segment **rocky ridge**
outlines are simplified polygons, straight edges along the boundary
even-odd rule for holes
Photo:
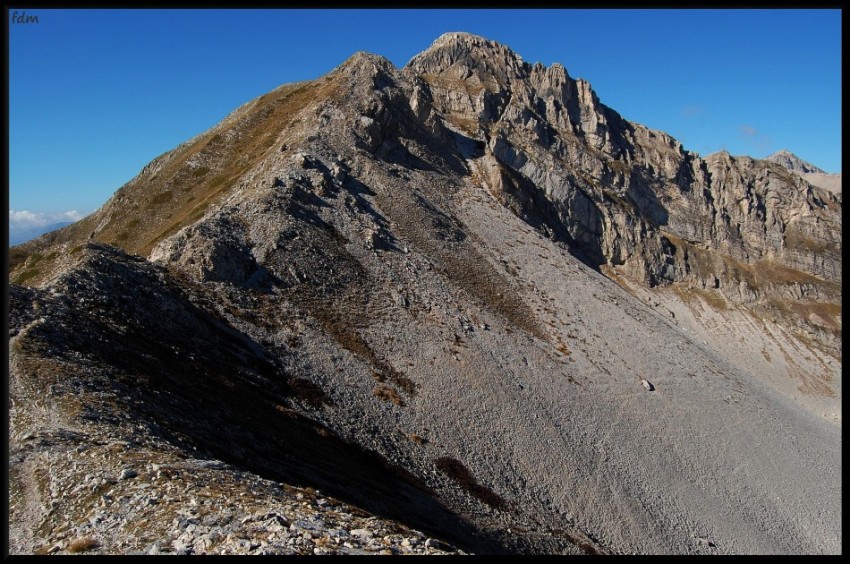
[[[83,434],[63,428],[41,428],[38,433],[21,436],[26,451],[43,450],[42,454],[16,470],[26,478],[48,483],[52,495],[43,501],[48,511],[34,506],[37,537],[24,544],[20,538],[13,538],[12,553],[55,554],[89,553],[96,554],[251,554],[266,555],[303,554],[464,554],[450,545],[389,520],[380,519],[311,488],[300,488],[263,479],[213,459],[194,459],[161,444],[149,449],[139,444],[138,434],[126,440],[114,440],[114,436]],[[73,458],[73,471],[56,468]]]
[[[11,552],[43,554],[86,552],[114,554],[410,554],[458,553],[455,547],[388,519],[378,518],[311,487],[299,487],[269,479],[217,459],[214,452],[240,451],[235,444],[222,448],[229,440],[244,439],[271,422],[261,416],[264,401],[243,396],[239,402],[254,401],[252,422],[237,423],[239,410],[218,389],[183,381],[186,366],[172,365],[163,355],[183,356],[211,382],[227,371],[242,372],[245,386],[268,368],[253,350],[243,348],[237,364],[214,366],[229,357],[206,351],[207,344],[221,346],[230,340],[214,334],[227,327],[191,305],[164,272],[107,247],[91,247],[82,269],[66,276],[48,292],[12,288],[13,303],[29,302],[31,310],[11,309],[10,348],[13,352],[11,402],[11,528],[24,534],[12,536]],[[311,448],[332,460],[334,447],[320,441],[331,433],[304,422],[277,402],[272,404],[276,431],[283,432],[294,418],[298,437],[284,440],[285,447],[300,450],[293,464],[309,463]],[[293,394],[309,405],[317,392],[305,381],[279,382],[282,403]],[[129,301],[118,319],[103,308],[111,299],[135,288],[144,288],[141,300]],[[171,330],[158,351],[144,346],[141,333],[152,333]],[[268,438],[251,448],[263,448],[259,457],[285,457]],[[71,317],[79,338],[69,338],[54,320]],[[350,452],[340,453],[354,475],[363,457]],[[125,350],[120,335],[135,334],[133,351]],[[184,419],[200,405],[206,409],[206,419]],[[162,328],[154,319],[163,312],[169,312],[170,325]],[[189,344],[177,335],[188,328],[195,332]],[[237,427],[229,431],[216,425],[229,419]],[[368,459],[365,466],[380,478],[382,467],[370,467]],[[234,334],[236,347],[251,345]],[[155,373],[145,369],[145,362],[159,365]],[[53,347],[35,355],[31,347]],[[262,394],[274,394],[274,385]],[[215,384],[234,385],[218,379]]]
[[[438,39],[430,49],[411,60],[407,67],[430,83],[435,107],[449,122],[476,124],[467,131],[486,143],[484,158],[495,175],[492,188],[521,214],[546,218],[549,211],[552,234],[580,248],[595,263],[622,267],[623,271],[651,285],[682,281],[719,289],[728,300],[749,300],[737,287],[741,279],[732,260],[754,265],[766,260],[831,281],[840,280],[840,215],[835,197],[801,182],[765,162],[721,152],[702,160],[666,134],[629,122],[601,103],[586,81],[571,79],[562,65],[530,65],[504,47],[493,42],[464,34],[449,34]],[[519,192],[526,201],[511,201],[511,192]],[[782,292],[781,288],[762,290],[767,295]],[[813,257],[810,251],[815,246],[821,251]],[[455,86],[462,80],[466,93]],[[788,282],[777,277],[778,285]]]
[[[386,519],[398,521],[470,552],[832,552],[838,549],[834,497],[840,404],[840,200],[772,163],[722,154],[699,158],[665,134],[628,122],[598,100],[587,82],[570,78],[563,66],[529,65],[505,46],[469,34],[446,34],[401,70],[379,56],[360,52],[316,82],[287,85],[244,105],[211,130],[157,159],[90,218],[11,251],[12,286],[11,356],[13,519],[16,551],[52,550],[53,543],[22,533],[47,511],[47,498],[60,502],[53,513],[112,552],[152,549],[146,530],[167,531],[173,519],[154,502],[147,526],[110,537],[108,517],[87,526],[103,499],[65,500],[47,495],[74,480],[97,487],[103,470],[74,474],[59,465],[46,482],[27,479],[35,461],[61,456],[31,440],[61,428],[108,444],[134,439],[128,451],[145,455],[128,467],[146,480],[178,458],[191,465],[210,464],[227,484],[256,483],[259,490],[237,486],[213,499],[240,499],[227,526],[252,515],[273,515],[268,526],[214,531],[230,541],[214,544],[205,526],[170,536],[171,550],[327,550],[425,547],[424,536]],[[384,518],[371,534],[382,542],[353,544],[356,510],[321,517],[329,529],[290,544],[293,523],[318,519],[317,513],[285,513],[306,486]],[[755,324],[762,350],[750,351],[696,337],[710,323]],[[777,448],[785,454],[783,464],[770,466]]]

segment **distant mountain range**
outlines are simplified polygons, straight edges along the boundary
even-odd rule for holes
[[[10,225],[9,234],[9,245],[13,246],[24,243],[41,235],[61,228],[71,224],[73,221],[63,221],[43,226],[38,226],[22,228],[12,228]]]

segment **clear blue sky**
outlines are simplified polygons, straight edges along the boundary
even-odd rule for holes
[[[831,173],[841,170],[841,10],[278,10],[29,10],[25,14],[38,17],[38,23],[10,24],[9,85],[10,209],[53,217],[69,210],[91,213],[153,158],[214,125],[235,107],[284,83],[322,76],[359,49],[381,54],[400,67],[446,31],[469,31],[506,44],[529,62],[562,63],[571,76],[588,79],[601,100],[630,120],[670,133],[691,150],[704,155],[722,149],[761,158],[784,147]]]

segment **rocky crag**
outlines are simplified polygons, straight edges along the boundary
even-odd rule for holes
[[[841,173],[831,174],[801,159],[789,151],[784,149],[764,158],[768,161],[774,162],[799,175],[813,185],[821,187],[834,193],[840,197],[841,193]]]
[[[283,86],[240,107],[216,127],[154,160],[99,210],[80,222],[10,250],[11,531],[13,552],[73,551],[75,540],[94,551],[269,552],[421,551],[516,552],[831,553],[840,546],[841,199],[774,162],[720,153],[701,158],[664,133],[630,122],[600,102],[586,81],[571,78],[563,66],[530,65],[503,45],[469,34],[451,32],[399,69],[382,57],[360,52],[318,80]],[[205,492],[192,502],[187,493],[199,479]]]

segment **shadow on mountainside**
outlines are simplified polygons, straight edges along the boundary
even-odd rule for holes
[[[88,272],[72,274],[63,296],[57,298],[38,290],[11,292],[11,309],[18,331],[36,318],[31,310],[35,303],[46,321],[29,325],[15,344],[24,361],[20,376],[40,390],[53,384],[64,403],[75,406],[65,411],[78,422],[114,425],[126,421],[184,449],[193,456],[215,458],[268,479],[295,485],[313,487],[379,516],[390,518],[448,541],[465,550],[482,553],[503,553],[509,551],[491,535],[481,532],[440,503],[429,488],[407,471],[390,463],[377,454],[347,442],[291,407],[292,399],[315,408],[332,402],[316,384],[286,375],[257,341],[189,302],[170,282],[158,281],[151,267],[112,249],[96,258],[101,276],[88,277]],[[59,373],[37,369],[47,357],[70,364],[71,368]],[[133,288],[133,300],[120,290]]]

